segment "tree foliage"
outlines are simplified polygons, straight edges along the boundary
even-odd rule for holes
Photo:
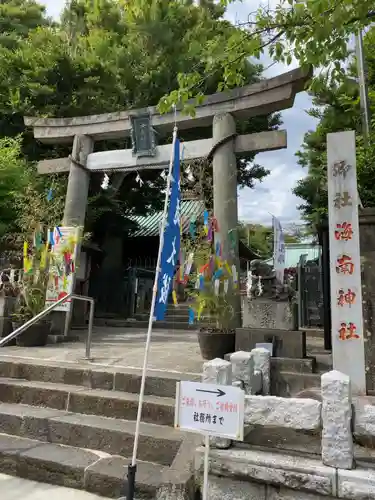
[[[264,53],[269,54],[274,61],[290,65],[295,58],[302,67],[314,67],[331,80],[340,81],[345,75],[346,61],[349,54],[349,41],[358,30],[370,25],[375,16],[375,6],[373,0],[280,0],[274,8],[262,5],[255,11],[248,13],[247,21],[242,22],[226,41],[216,39],[206,44],[203,58],[204,72],[211,77],[219,74],[218,91],[234,85],[242,85],[245,81],[241,68],[249,58],[258,59]],[[160,102],[160,108],[164,110],[169,109],[172,104],[178,102],[186,102],[188,98],[199,96],[205,81],[197,71],[190,71],[179,76],[179,87]],[[313,80],[313,90],[323,83],[320,77]],[[221,0],[220,4],[225,6],[236,0]],[[212,52],[215,56],[211,57]]]
[[[0,137],[15,137],[22,133],[22,151],[30,163],[44,158],[66,156],[71,152],[69,147],[37,144],[30,130],[24,129],[23,116],[64,117],[105,113],[157,104],[164,95],[179,86],[181,75],[193,72],[201,77],[202,83],[200,90],[202,94],[215,92],[221,79],[225,77],[225,68],[219,55],[219,48],[231,42],[241,31],[222,18],[224,7],[209,1],[202,2],[158,0],[149,1],[103,0],[71,0],[67,5],[59,23],[52,24],[45,16],[44,8],[33,0],[12,0],[0,3],[0,20],[4,27],[4,34],[16,42],[12,44],[0,43]],[[127,228],[126,215],[135,211],[140,213],[159,208],[163,181],[157,171],[149,171],[141,174],[144,185],[140,188],[133,175],[126,176],[121,188],[103,193],[100,188],[101,174],[92,175],[88,227],[97,231],[102,227],[116,229]],[[262,179],[268,171],[253,162],[255,155],[246,155],[239,159],[239,181],[241,185],[252,186],[255,179]],[[234,87],[239,81],[254,82],[261,78],[262,67],[244,60],[238,67],[238,79],[227,79],[227,86]],[[280,122],[278,115],[254,119],[241,127],[243,131],[259,131],[277,127]],[[48,177],[33,181],[33,185],[44,197],[51,181]],[[97,149],[110,149],[116,147],[130,147],[129,141],[118,141],[114,143],[103,142],[96,145]],[[188,140],[204,136],[208,131],[194,130],[183,134],[182,139]],[[212,73],[206,73],[206,60],[210,53]],[[61,189],[66,184],[66,176],[60,174],[58,182]],[[205,164],[201,167],[210,177],[210,165]],[[160,142],[170,142],[171,137],[160,137]]]
[[[359,192],[361,200],[364,206],[375,206],[375,192],[373,188],[373,181],[375,173],[374,136],[370,142],[370,146],[366,147],[363,142],[360,103],[358,85],[353,78],[356,73],[355,66],[350,66],[347,71],[347,78],[340,84],[323,82],[318,91],[313,94],[313,107],[308,113],[320,120],[315,130],[308,132],[305,136],[301,150],[297,153],[298,161],[301,166],[308,169],[308,175],[297,183],[294,193],[302,199],[303,203],[300,208],[305,219],[312,225],[316,225],[327,212],[328,199],[327,194],[327,172],[326,137],[327,133],[349,130],[355,130],[357,134],[357,167]],[[373,111],[375,111],[375,58],[373,50],[375,43],[375,27],[366,34],[364,41],[365,53],[368,70],[368,80],[370,101]]]
[[[239,236],[240,240],[263,259],[272,258],[274,242],[274,235],[272,226],[266,226],[259,224],[240,223],[239,228]],[[298,243],[301,239],[301,235],[293,228],[287,228],[284,232],[285,243]]]

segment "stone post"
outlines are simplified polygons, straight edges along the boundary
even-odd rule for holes
[[[352,408],[350,380],[348,376],[336,370],[323,374],[321,378],[322,404],[322,460],[325,465],[336,468],[345,469],[353,469],[353,449],[352,426]]]
[[[219,358],[203,363],[203,367],[202,382],[206,383],[222,385],[232,385],[232,367],[231,363]],[[210,437],[210,446],[214,448],[226,449],[230,447],[232,443],[230,439],[215,437]]]
[[[231,355],[230,359],[232,366],[232,374],[233,382],[240,382],[244,391],[246,395],[251,395],[255,394],[253,386],[254,380],[254,362],[253,357],[251,352],[237,351]]]
[[[77,162],[70,161],[70,167],[64,212],[63,225],[68,227],[73,226],[84,227],[88,198],[90,178],[89,171],[85,170],[88,155],[93,152],[94,142],[90,136],[77,135],[74,139],[71,157]],[[65,313],[59,312],[54,312],[51,314],[52,324],[52,331],[56,334],[62,334],[64,330],[65,318]],[[74,314],[79,323],[84,322],[85,308],[85,304],[77,301],[73,305],[74,309]],[[71,311],[70,318],[72,317],[73,311]]]
[[[361,266],[363,313],[363,331],[365,350],[366,385],[367,391],[375,391],[375,318],[374,314],[375,306],[375,208],[366,208],[359,211],[360,244]]]
[[[214,214],[217,220],[219,228],[218,240],[222,245],[223,258],[227,260],[230,266],[235,265],[239,277],[239,257],[238,236],[237,232],[238,224],[237,174],[237,167],[236,158],[234,150],[234,144],[236,132],[236,125],[232,116],[228,113],[223,113],[214,117],[213,122],[213,145],[219,144],[213,155],[213,190]],[[230,288],[228,293],[232,294],[230,301],[233,307],[234,313],[230,323],[230,328],[236,328],[241,326],[241,309],[240,294]]]
[[[256,348],[251,351],[253,356],[254,364],[254,371],[260,371],[262,375],[262,395],[269,395],[271,391],[271,355],[269,350],[262,348]]]

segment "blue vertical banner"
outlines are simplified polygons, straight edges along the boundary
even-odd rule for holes
[[[158,322],[164,319],[169,297],[172,290],[172,285],[175,269],[178,262],[180,247],[180,202],[181,198],[180,183],[180,140],[176,138],[174,149],[174,158],[172,171],[171,190],[166,227],[164,231],[164,243],[161,258],[161,270],[159,276],[154,318]]]

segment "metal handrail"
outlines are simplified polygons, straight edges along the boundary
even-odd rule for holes
[[[11,341],[16,338],[31,326],[46,316],[58,306],[62,304],[71,298],[72,300],[76,299],[77,300],[85,301],[90,303],[90,307],[88,331],[85,354],[86,352],[86,359],[90,360],[92,338],[92,334],[94,317],[94,305],[95,303],[93,298],[89,297],[82,296],[71,293],[63,297],[49,306],[38,314],[15,330],[7,336],[0,340],[0,347],[2,347]],[[67,315],[69,314],[67,311]]]

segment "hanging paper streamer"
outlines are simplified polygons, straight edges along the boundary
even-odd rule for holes
[[[195,289],[199,289],[200,287],[200,278],[198,277],[196,281],[195,288]]]
[[[27,259],[28,255],[28,243],[26,242],[24,242],[23,249],[23,255],[24,259]]]
[[[217,256],[221,256],[221,244],[222,243],[218,242],[216,244],[216,254]]]
[[[236,266],[233,263],[232,268],[233,281],[234,287],[236,287],[238,282],[238,278]]]
[[[220,285],[220,280],[218,279],[216,279],[214,283],[214,285],[215,295],[217,296],[219,295]]]
[[[59,227],[57,225],[56,230],[60,238],[62,238],[62,233]]]
[[[229,265],[227,261],[226,260],[224,264],[227,271],[230,277],[231,275],[232,277],[232,272]]]
[[[176,291],[174,289],[172,292],[172,297],[174,305],[174,306],[178,306],[177,295]]]
[[[207,210],[205,210],[204,213],[204,228],[205,234],[208,234],[209,215]]]
[[[105,172],[103,179],[101,186],[101,187],[103,190],[107,190],[109,187],[109,177]]]
[[[212,222],[213,227],[214,231],[215,232],[219,232],[219,228],[217,220],[215,217],[213,217]]]
[[[224,293],[226,294],[228,293],[229,285],[229,280],[225,280],[224,283]]]
[[[196,229],[195,224],[195,220],[191,220],[190,222],[189,229],[190,236],[194,239],[195,239],[195,235]]]
[[[207,240],[210,241],[212,241],[213,237],[213,228],[212,224],[209,224],[207,236]]]
[[[217,270],[214,275],[213,279],[216,280],[220,278],[222,275],[223,277],[223,269],[221,268]]]
[[[40,267],[42,270],[46,268],[47,264],[48,249],[49,245],[48,234],[48,229],[47,232],[47,237],[44,248],[42,251],[41,256]]]
[[[193,325],[194,324],[195,314],[194,310],[191,308],[189,308],[189,325]]]
[[[140,186],[141,188],[142,186],[144,183],[144,182],[141,178],[138,172],[137,173],[136,181]]]
[[[54,188],[50,187],[47,194],[47,201],[50,202],[52,201],[53,197],[53,189]]]
[[[193,265],[194,259],[194,254],[195,253],[191,252],[188,257],[187,263],[186,266],[184,273],[185,277],[185,281],[187,280],[188,276],[189,276]]]
[[[202,289],[200,290],[204,289],[204,276],[201,275],[199,278],[199,289]]]
[[[205,272],[209,267],[209,263],[208,263],[202,266],[201,267],[199,271],[200,274],[206,273]]]

